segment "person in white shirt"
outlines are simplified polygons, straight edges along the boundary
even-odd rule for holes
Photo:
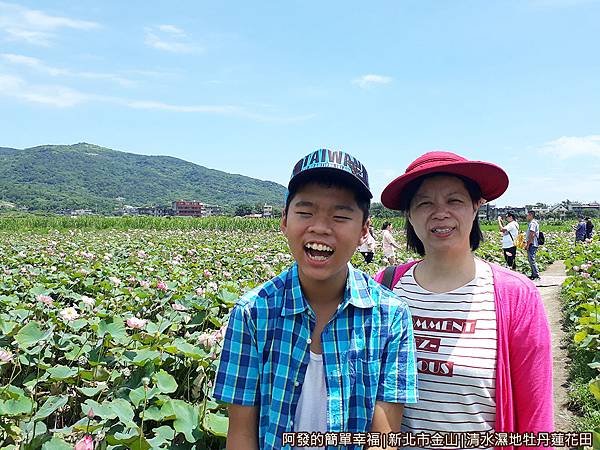
[[[383,231],[382,236],[382,244],[384,256],[390,265],[395,265],[395,249],[400,247],[395,240],[391,232],[393,227],[390,221],[384,221],[382,228]]]
[[[507,266],[513,270],[516,270],[516,255],[517,251],[516,242],[519,230],[518,222],[515,219],[514,213],[509,211],[506,215],[507,224],[503,226],[502,217],[498,216],[498,222],[499,228],[502,233],[502,249],[505,260]]]

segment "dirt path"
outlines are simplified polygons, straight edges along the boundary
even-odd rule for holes
[[[566,277],[565,272],[565,267],[562,261],[557,261],[550,265],[541,275],[541,279],[536,283],[543,299],[548,317],[552,338],[554,378],[554,409],[555,429],[558,431],[573,431],[572,422],[573,415],[567,408],[568,400],[566,384],[568,375],[567,362],[567,351],[563,346],[565,339],[565,334],[562,329],[561,322],[561,308],[559,299],[560,287]]]

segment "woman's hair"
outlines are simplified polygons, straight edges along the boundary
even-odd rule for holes
[[[401,205],[401,209],[405,214],[405,227],[407,242],[407,249],[416,252],[421,256],[425,256],[425,249],[423,243],[418,237],[412,225],[408,219],[410,206],[410,203],[424,181],[429,178],[440,175],[456,177],[462,181],[474,205],[482,198],[481,190],[478,184],[468,178],[458,175],[446,173],[436,173],[423,176],[409,183],[402,194]],[[473,221],[472,228],[469,237],[470,247],[472,251],[476,250],[484,240],[482,232],[479,224],[478,215],[476,215]]]
[[[391,224],[392,223],[388,221],[384,221],[381,230],[384,230],[388,228]]]

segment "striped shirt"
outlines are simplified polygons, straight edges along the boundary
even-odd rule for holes
[[[310,337],[316,323],[315,315],[303,295],[298,275],[298,267],[295,263],[291,268],[243,296],[231,312],[215,383],[214,397],[222,402],[259,407],[259,421],[258,432],[259,448],[269,450],[291,447],[282,445],[283,433],[295,430],[293,421],[309,361]],[[349,271],[343,298],[337,310],[321,333],[323,361],[327,391],[327,429],[331,432],[368,432],[370,428],[376,401],[399,403],[415,403],[417,398],[415,354],[410,314],[406,304],[367,275],[348,264]]]
[[[433,293],[422,288],[416,281],[413,275],[415,266],[411,267],[394,287],[394,292],[406,301],[411,309],[417,352],[417,361],[419,385],[419,402],[415,405],[407,405],[404,409],[402,431],[415,433],[422,432],[433,434],[437,432],[490,432],[494,429],[496,407],[495,400],[496,358],[496,320],[492,272],[488,264],[476,258],[476,276],[471,282],[450,292],[442,293]]]

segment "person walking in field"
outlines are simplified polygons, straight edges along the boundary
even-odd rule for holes
[[[516,241],[519,231],[519,226],[512,211],[506,212],[507,225],[503,224],[501,216],[498,216],[498,225],[502,235],[502,251],[507,267],[516,270],[516,258],[517,250]]]
[[[586,239],[592,239],[594,225],[589,217],[587,217],[586,220]]]
[[[372,220],[370,216],[367,220],[367,226],[368,232],[363,239],[361,243],[357,249],[363,256],[367,264],[371,263],[373,259],[375,250],[377,243],[373,231]]]
[[[395,240],[392,234],[392,230],[393,226],[391,222],[385,221],[382,226],[383,233],[382,234],[382,245],[384,256],[388,264],[394,265],[396,260],[395,249],[400,249],[400,247]]]
[[[312,432],[314,440],[312,448],[324,448],[323,433],[360,432],[399,433],[404,405],[417,401],[415,354],[411,315],[405,302],[373,280],[370,276],[353,268],[349,262],[359,242],[368,232],[367,220],[371,200],[367,171],[357,159],[344,152],[322,149],[309,154],[295,165],[290,180],[281,226],[295,261],[289,269],[244,295],[231,311],[215,381],[214,398],[228,404],[229,420],[227,450],[276,450],[300,447],[303,443],[294,443],[294,432]],[[362,449],[366,446],[343,444],[344,449]]]
[[[539,224],[535,218],[535,211],[530,211],[527,213],[528,227],[526,233],[526,239],[525,248],[527,251],[529,264],[532,272],[529,278],[532,280],[539,280],[539,270],[536,259],[536,255],[539,245],[538,238],[540,229],[539,228]]]
[[[582,215],[579,219],[578,223],[575,228],[575,242],[584,242],[586,238],[587,232],[587,227],[586,222],[583,216]]]
[[[403,211],[406,217],[406,237],[408,247],[421,255],[422,259],[384,269],[374,277],[407,301],[412,313],[415,336],[420,397],[417,404],[404,406],[402,432],[434,434],[461,433],[548,433],[553,431],[552,349],[548,323],[539,291],[529,279],[521,274],[475,257],[474,253],[483,238],[478,219],[478,211],[481,205],[502,195],[508,187],[508,177],[502,168],[490,163],[469,160],[453,153],[437,151],[424,154],[409,165],[405,173],[388,184],[381,196],[381,203],[388,208]],[[502,444],[492,442],[481,446],[488,448]],[[466,448],[464,443],[452,448]]]

